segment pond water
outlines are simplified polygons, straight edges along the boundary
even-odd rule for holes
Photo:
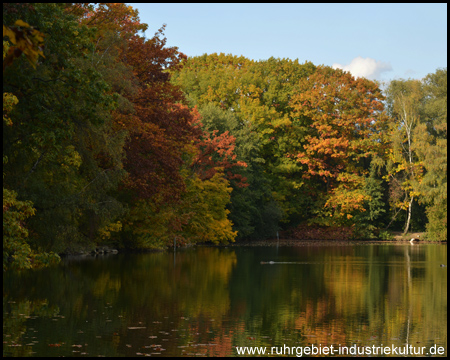
[[[447,356],[447,268],[439,265],[447,263],[447,245],[321,245],[293,247],[212,247],[200,246],[169,252],[137,254],[121,254],[98,257],[64,259],[58,266],[37,271],[7,272],[3,274],[3,356],[239,356],[239,347],[261,347],[267,354],[299,354],[299,348],[321,349],[333,345],[335,350],[340,346],[366,348],[413,346],[412,352],[424,346],[425,353],[445,349],[441,356]],[[260,264],[272,260],[275,264]]]

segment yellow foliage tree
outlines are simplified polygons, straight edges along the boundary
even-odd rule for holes
[[[232,189],[229,185],[229,181],[224,177],[223,172],[219,170],[211,179],[202,181],[195,173],[192,177],[187,178],[187,192],[182,203],[183,213],[189,217],[187,224],[183,228],[183,235],[195,243],[209,241],[216,243],[225,242],[223,243],[233,242],[237,235],[237,231],[232,231],[232,223],[227,217],[230,212],[226,207],[230,200],[230,194]]]

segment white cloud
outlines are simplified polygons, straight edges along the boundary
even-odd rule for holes
[[[331,66],[335,69],[338,68],[342,69],[345,71],[350,71],[353,76],[358,77],[364,77],[368,79],[375,80],[375,79],[380,80],[380,75],[384,72],[393,71],[391,64],[369,58],[363,58],[359,56],[352,60],[350,64],[346,65],[342,65],[336,63]]]

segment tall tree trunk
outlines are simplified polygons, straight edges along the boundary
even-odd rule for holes
[[[408,211],[408,215],[407,220],[403,234],[404,235],[408,232],[410,224],[412,208],[412,204],[413,200],[414,197],[412,196],[409,203]]]

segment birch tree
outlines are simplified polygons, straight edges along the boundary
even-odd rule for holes
[[[403,233],[406,234],[410,228],[413,205],[413,201],[420,194],[417,190],[422,173],[422,167],[414,150],[415,136],[415,129],[419,123],[420,119],[420,109],[423,96],[422,93],[422,83],[418,80],[394,80],[389,85],[387,91],[387,96],[388,110],[392,120],[390,128],[390,140],[391,144],[388,155],[388,177],[391,188],[391,198],[393,207],[407,212]],[[391,223],[400,212],[396,211]]]

